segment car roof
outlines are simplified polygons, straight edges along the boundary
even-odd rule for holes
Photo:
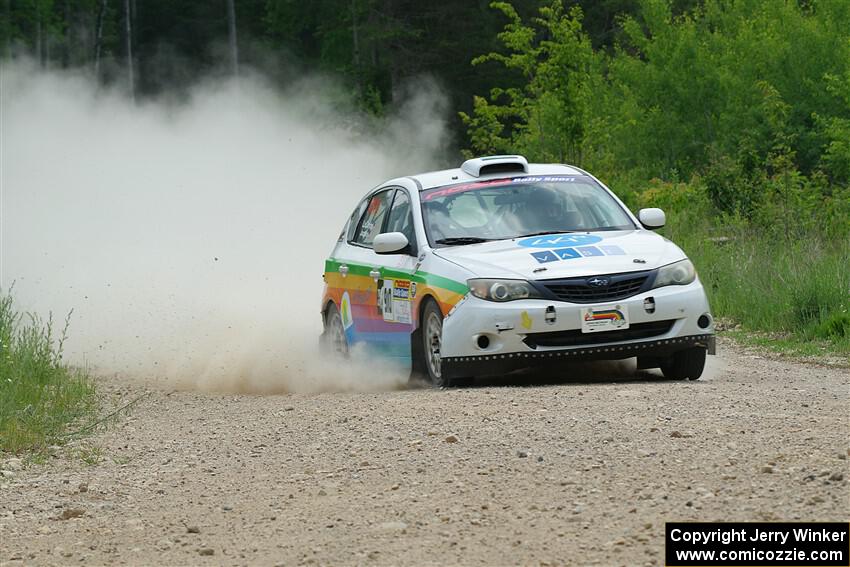
[[[518,171],[491,173],[478,176],[472,175],[463,169],[458,168],[429,172],[407,177],[413,179],[422,190],[453,184],[503,178],[519,177],[539,175],[587,175],[584,171],[571,166],[560,164],[539,164],[529,163],[526,171]]]

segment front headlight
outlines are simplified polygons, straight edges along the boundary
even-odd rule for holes
[[[691,261],[687,259],[659,268],[653,288],[656,288],[671,285],[686,285],[692,283],[696,277],[696,271]]]
[[[515,300],[534,298],[541,298],[539,292],[525,280],[499,279],[485,279],[471,279],[466,282],[472,295],[481,299],[498,302],[503,302]]]

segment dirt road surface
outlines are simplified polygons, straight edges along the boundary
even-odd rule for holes
[[[64,448],[42,465],[6,461],[0,482],[0,565],[45,564],[302,565],[457,565],[662,565],[664,521],[682,520],[847,520],[850,515],[847,454],[850,449],[850,370],[799,364],[761,357],[724,343],[708,377],[698,382],[669,382],[648,374],[638,376],[602,365],[564,369],[562,381],[540,376],[458,390],[413,389],[380,393],[337,393],[259,397],[155,390],[109,430]],[[135,397],[143,388],[109,381],[101,385],[110,404]]]

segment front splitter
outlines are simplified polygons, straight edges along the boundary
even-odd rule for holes
[[[701,334],[623,344],[601,345],[548,351],[465,356],[444,358],[441,363],[443,376],[449,379],[465,377],[477,377],[502,375],[515,370],[561,363],[569,361],[606,360],[619,360],[639,356],[667,356],[684,349],[696,346],[708,349],[710,355],[715,353],[715,336],[711,334]]]

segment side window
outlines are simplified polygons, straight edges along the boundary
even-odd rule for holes
[[[415,234],[414,229],[412,215],[410,198],[406,191],[399,189],[396,193],[389,216],[386,232],[399,232],[403,233],[411,244],[412,248],[416,248]]]
[[[388,210],[393,192],[393,190],[387,190],[376,194],[369,200],[365,214],[360,222],[354,241],[357,244],[371,247],[375,237],[380,233]]]
[[[349,219],[348,224],[346,240],[349,242],[353,241],[360,220],[366,207],[368,200],[364,199],[356,208]]]

